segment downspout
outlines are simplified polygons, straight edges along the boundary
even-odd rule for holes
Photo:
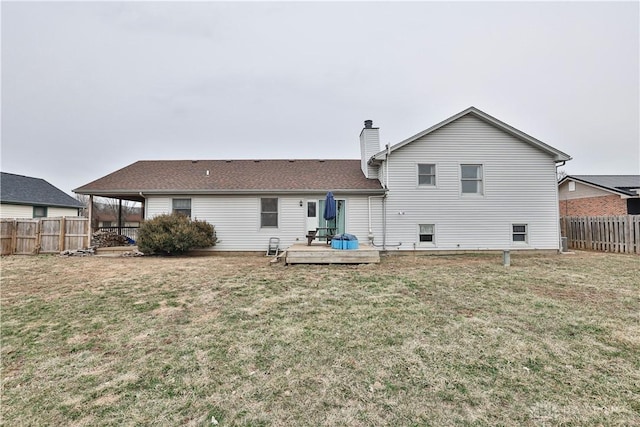
[[[390,145],[388,142],[386,145],[385,170],[385,185],[384,183],[385,191],[385,197],[389,189],[389,167],[390,149]],[[386,197],[382,198],[383,210],[383,250],[386,250],[387,224],[386,215]]]

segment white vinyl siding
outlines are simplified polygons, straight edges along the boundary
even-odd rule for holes
[[[192,218],[206,221],[214,225],[219,243],[212,249],[216,251],[265,251],[270,237],[280,237],[280,247],[285,248],[295,243],[306,243],[307,207],[305,200],[322,200],[324,195],[295,194],[287,195],[261,196],[257,195],[235,196],[192,196]],[[361,243],[366,243],[368,232],[368,205],[366,196],[352,196],[336,193],[335,197],[346,201],[347,212],[345,219],[346,232],[356,235]],[[262,197],[278,197],[278,228],[261,228],[261,201]],[[170,212],[172,196],[149,196],[145,203],[147,219],[157,215]],[[372,208],[374,220],[374,227],[381,228],[381,198],[372,199]],[[318,207],[318,216],[322,214]],[[375,238],[381,238],[380,234]]]
[[[70,217],[78,216],[78,209],[76,208],[69,208],[57,207],[49,206],[47,210],[47,216],[52,218],[55,217],[59,217],[72,216]]]
[[[398,250],[408,250],[419,244],[416,229],[419,224],[437,224],[437,250],[470,250],[485,249],[502,250],[512,246],[511,223],[525,223],[529,225],[528,249],[559,249],[559,226],[556,173],[555,164],[551,156],[532,146],[473,116],[465,116],[391,153],[389,165],[389,193],[386,201],[387,219],[387,246],[399,245]],[[460,165],[482,165],[483,197],[461,196]],[[416,163],[437,163],[437,188],[427,189],[416,186]]]
[[[0,207],[0,218],[33,218],[33,205],[24,205],[2,204]],[[78,216],[78,208],[71,208],[53,207],[49,206],[47,209],[47,216],[50,217]]]

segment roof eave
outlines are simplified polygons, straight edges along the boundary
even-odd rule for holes
[[[190,194],[201,195],[230,195],[239,194],[243,195],[260,194],[325,194],[329,191],[336,193],[363,194],[382,194],[386,191],[382,188],[376,189],[340,189],[329,188],[325,189],[202,189],[196,190],[174,189],[151,189],[129,190],[82,190],[78,189],[73,191],[79,194],[107,197],[118,196],[133,196],[160,195],[186,195]]]

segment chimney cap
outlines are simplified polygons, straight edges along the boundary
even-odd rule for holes
[[[373,121],[371,120],[365,120],[364,123],[364,127],[367,129],[371,129],[373,126]]]

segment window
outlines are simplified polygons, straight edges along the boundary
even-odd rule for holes
[[[513,224],[512,227],[512,241],[518,243],[525,243],[528,241],[527,236],[527,224]]]
[[[435,228],[434,224],[419,224],[419,241],[422,243],[435,243]]]
[[[191,199],[173,199],[172,203],[173,213],[181,214],[186,216],[191,217]]]
[[[34,206],[33,209],[33,218],[38,218],[47,217],[47,207],[45,206]]]
[[[316,202],[310,201],[307,204],[307,217],[313,218],[317,216],[316,211]]]
[[[571,192],[575,191],[576,185],[575,186],[575,181],[569,181],[568,186],[568,190]]]
[[[278,198],[261,198],[261,228],[270,227],[278,227]]]
[[[435,164],[418,164],[418,186],[435,186],[436,182],[435,180],[436,176]]]
[[[462,194],[483,194],[483,182],[482,165],[461,165],[461,190]]]

